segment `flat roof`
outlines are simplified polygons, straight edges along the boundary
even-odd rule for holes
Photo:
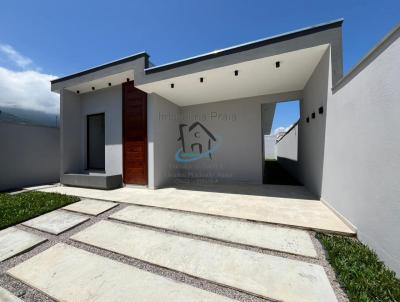
[[[342,18],[333,21],[312,26],[308,27],[261,39],[219,50],[217,50],[204,54],[168,63],[161,65],[148,68],[145,69],[145,73],[148,74],[159,72],[194,63],[206,60],[231,54],[256,48],[275,43],[288,40],[318,32],[325,30],[342,26],[344,19]]]
[[[145,65],[145,73],[150,74],[159,72],[190,64],[231,54],[256,48],[271,44],[288,40],[319,32],[325,30],[342,26],[344,19],[341,18],[330,22],[324,23],[277,35],[265,38],[242,44],[196,56],[149,68],[149,54],[142,52],[91,68],[80,72],[56,79],[51,81],[51,84],[62,82],[68,80],[84,75],[88,74],[113,66],[133,61],[141,57],[145,57],[146,60]]]

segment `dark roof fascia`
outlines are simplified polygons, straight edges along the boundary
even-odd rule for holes
[[[312,34],[334,28],[341,27],[343,23],[344,19],[340,19],[333,21],[313,26],[282,34],[258,40],[243,44],[238,45],[220,50],[181,60],[145,69],[145,74],[150,74],[159,72],[171,69],[178,67],[187,65],[206,60],[215,58],[240,52],[288,40]]]
[[[51,81],[51,84],[53,84],[61,82],[68,80],[88,74],[104,69],[110,67],[121,64],[136,60],[137,59],[143,57],[145,57],[145,68],[148,68],[149,56],[146,52],[142,52],[114,61],[101,65],[82,71],[77,73],[60,78]]]

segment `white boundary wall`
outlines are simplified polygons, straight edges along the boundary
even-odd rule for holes
[[[328,101],[322,192],[322,199],[357,227],[360,240],[369,245],[385,262],[389,266],[400,275],[400,242],[399,238],[400,224],[400,140],[399,136],[400,124],[400,26],[363,59],[360,64],[338,83]]]

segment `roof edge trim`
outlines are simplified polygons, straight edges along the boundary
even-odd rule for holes
[[[61,82],[75,78],[81,76],[95,72],[106,68],[125,63],[136,60],[137,59],[141,57],[145,57],[146,59],[145,64],[145,68],[148,67],[148,59],[150,56],[145,52],[141,52],[136,54],[103,64],[95,67],[84,70],[80,72],[76,73],[60,78],[50,81],[52,85],[53,84]]]

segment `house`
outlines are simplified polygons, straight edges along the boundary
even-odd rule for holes
[[[287,169],[311,192],[357,228],[359,238],[375,250],[396,272],[400,272],[400,249],[398,236],[400,208],[398,204],[400,171],[400,142],[395,135],[400,126],[399,112],[400,86],[398,82],[400,75],[400,26],[394,29],[347,74],[343,77],[342,27],[343,19],[220,50],[159,66],[152,65],[146,52],[141,53],[51,81],[51,90],[60,94],[60,180],[66,185],[108,189],[126,185],[139,185],[154,189],[172,184],[175,180],[184,178],[188,181],[204,179],[211,183],[234,183],[263,184],[263,136],[270,133],[274,108],[277,102],[300,99],[300,118],[295,130],[298,149],[294,160],[287,160]],[[287,143],[290,136],[282,138]]]
[[[303,115],[320,107],[326,107],[326,93],[342,76],[342,20],[328,23],[260,40],[159,66],[152,66],[147,53],[141,53],[52,81],[52,91],[60,93],[61,107],[61,183],[68,185],[102,188],[114,188],[124,185],[145,185],[152,188],[168,185],[173,179],[189,167],[195,176],[201,171],[213,171],[208,176],[219,182],[262,184],[263,175],[263,133],[269,133],[273,115],[264,113],[261,107],[281,101],[302,99]],[[307,147],[309,153],[321,152],[324,136],[323,126],[318,131],[303,128],[303,140],[312,140],[312,146]],[[309,187],[318,194],[321,175],[320,169],[311,169],[314,173],[308,177]],[[301,169],[310,170],[309,166],[322,166],[322,158],[310,161],[307,155],[303,160]],[[321,115],[316,122],[322,126],[326,121],[326,115]]]

